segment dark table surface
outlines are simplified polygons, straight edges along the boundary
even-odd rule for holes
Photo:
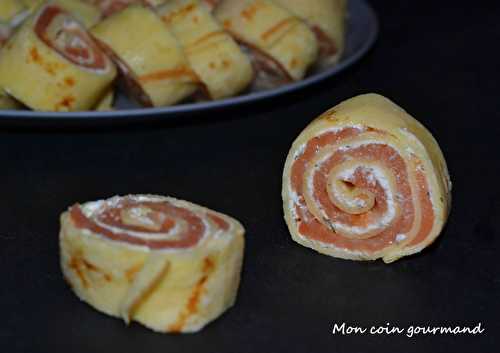
[[[115,128],[53,130],[0,128],[1,199],[0,260],[0,351],[8,353],[25,352],[231,352],[451,352],[498,352],[500,276],[499,269],[500,166],[499,161],[499,49],[498,2],[485,2],[462,8],[459,2],[403,1],[372,1],[381,19],[381,36],[374,50],[361,62],[339,76],[313,88],[256,105],[191,117],[171,123],[156,122]],[[429,127],[444,151],[453,181],[453,209],[449,222],[438,242],[421,254],[392,264],[352,262],[323,256],[293,243],[283,220],[280,194],[282,166],[292,141],[311,119],[347,97],[371,91],[387,95]],[[237,217],[247,228],[247,245],[243,275],[237,305],[196,335],[175,336],[156,334],[134,323],[129,329],[120,321],[102,315],[77,299],[62,279],[58,261],[58,214],[72,203],[131,193],[159,193],[190,200]],[[343,323],[366,327],[377,325],[474,326],[480,322],[486,330],[480,335],[428,335],[409,338],[404,335],[331,335],[334,323]]]

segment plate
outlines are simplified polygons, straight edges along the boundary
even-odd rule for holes
[[[311,75],[300,81],[269,90],[257,92],[215,101],[181,104],[173,106],[153,108],[140,108],[121,94],[117,94],[116,110],[104,112],[92,111],[70,112],[43,112],[7,110],[0,111],[0,122],[15,122],[19,123],[26,122],[45,122],[49,120],[53,122],[60,120],[65,122],[91,120],[95,122],[99,120],[130,120],[145,117],[152,117],[156,116],[166,119],[184,114],[236,106],[271,98],[304,88],[336,75],[355,63],[364,56],[373,45],[378,35],[379,27],[377,17],[375,13],[365,0],[350,0],[348,8],[349,16],[346,40],[346,48],[342,58],[338,64],[322,71]]]

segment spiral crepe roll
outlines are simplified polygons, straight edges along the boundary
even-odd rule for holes
[[[73,18],[70,14],[55,2],[48,2],[37,9],[14,34],[3,48],[0,57],[0,87],[4,88],[6,92],[32,109],[47,111],[71,111],[91,109],[112,83],[116,75],[116,70],[113,64],[99,48],[80,23]],[[36,89],[33,89],[33,82],[36,82]]]
[[[307,69],[317,60],[318,50],[318,44],[314,34],[305,23],[295,16],[289,11],[277,5],[271,1],[263,0],[223,0],[217,6],[214,13],[216,17],[227,31],[231,33],[236,39],[246,47],[252,59],[257,72],[256,84],[257,88],[267,88],[301,79],[305,76]]]
[[[191,203],[167,197],[148,195],[116,197],[107,200],[74,205],[61,216],[60,246],[62,272],[78,297],[100,311],[123,319],[127,322],[136,321],[158,332],[193,332],[199,330],[234,304],[239,283],[244,247],[244,230],[240,223],[230,217]]]
[[[230,35],[226,33],[199,0],[172,0],[157,9],[163,20],[179,41],[185,52],[188,60],[192,68],[204,84],[210,99],[218,99],[227,97],[237,94],[248,86],[254,77],[251,62]]]
[[[92,29],[92,33],[116,62],[122,72],[124,80],[132,97],[145,106],[164,106],[176,103],[191,95],[199,87],[199,79],[189,66],[188,62],[178,42],[157,14],[151,10],[138,5],[131,5],[124,10],[107,18]]]
[[[443,155],[432,135],[416,120],[399,107],[384,97],[374,94],[368,94],[349,99],[323,114],[309,125],[293,143],[284,168],[282,192],[285,218],[293,239],[300,244],[325,254],[341,258],[357,260],[373,260],[381,257],[385,262],[392,262],[404,256],[419,252],[434,241],[441,231],[448,215],[451,203],[451,184]]]
[[[345,43],[346,11],[347,0],[273,0],[273,1],[289,10],[297,16],[305,20],[316,35],[318,41],[320,52],[320,60],[319,65],[326,66],[334,64],[339,60],[343,52]]]

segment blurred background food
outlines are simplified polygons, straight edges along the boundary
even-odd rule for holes
[[[221,99],[252,92],[271,89],[301,80],[313,72],[336,65],[343,54],[346,28],[346,0],[84,0],[1,0],[0,9],[0,109],[29,109],[41,111],[113,110],[115,93],[118,88],[143,107],[167,106],[188,101],[192,102]]]

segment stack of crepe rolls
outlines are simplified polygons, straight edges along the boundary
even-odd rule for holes
[[[167,197],[148,195],[136,195],[74,205],[61,216],[60,244],[62,269],[66,279],[78,297],[103,313],[121,318],[127,322],[136,321],[158,332],[194,332],[199,330],[234,304],[239,284],[244,244],[244,230],[239,222],[227,216],[191,203]]]
[[[205,86],[207,95],[212,99],[219,99],[233,96],[247,87],[254,77],[252,66],[248,58],[228,33],[220,26],[202,3],[197,0],[171,0],[159,8],[158,12],[168,27],[179,41],[186,55],[190,65]]]
[[[388,262],[419,252],[433,242],[440,233],[448,216],[451,202],[451,185],[445,160],[437,143],[428,130],[397,105],[380,95],[368,94],[349,99],[328,111],[312,122],[298,137],[293,144],[285,164],[282,191],[285,218],[293,239],[300,244],[325,254],[341,258],[357,260],[372,260],[380,258]]]
[[[284,7],[308,23],[310,27],[316,35],[319,45],[320,56],[318,64],[321,67],[326,67],[334,64],[338,62],[344,50],[345,43],[346,19],[346,10],[347,0],[274,0],[274,2]]]
[[[127,89],[131,97],[146,107],[167,106],[178,102],[191,95],[198,89],[200,81],[192,69],[178,42],[158,15],[152,10],[140,5],[131,5],[123,10],[108,17],[92,28],[91,32],[103,48],[119,67]]]
[[[343,49],[345,0],[316,1],[308,2],[301,1],[241,0],[4,0],[0,2],[0,48],[8,46],[0,55],[0,72],[6,73],[0,80],[0,109],[24,108],[45,111],[112,110],[115,91],[115,68],[112,63],[116,63],[122,74],[119,83],[123,83],[130,96],[146,107],[168,106],[189,99],[224,99],[244,92],[271,89],[303,78],[312,66],[335,63]],[[47,34],[36,34],[34,26],[42,9],[49,5],[60,9],[65,15],[56,16],[48,23],[37,22],[39,28],[46,27]],[[30,83],[34,79],[41,82],[41,89],[33,93]],[[40,51],[51,57],[48,63],[40,61]],[[60,70],[59,66],[73,70],[65,78],[66,70]],[[80,78],[81,86],[73,84],[73,78]],[[12,36],[12,43],[5,45]]]
[[[255,88],[269,88],[302,79],[311,65],[315,62],[318,56],[318,45],[315,35],[305,23],[289,11],[271,1],[265,0],[222,0],[215,9],[214,14],[226,30],[247,49],[256,69],[257,76],[255,84]]]
[[[45,111],[69,111],[88,110],[94,107],[111,86],[116,75],[116,70],[113,64],[92,39],[80,21],[76,20],[66,8],[61,0],[43,2],[16,31],[2,49],[0,57],[0,86],[10,95],[31,109]],[[37,82],[37,89],[33,89],[32,82]]]

